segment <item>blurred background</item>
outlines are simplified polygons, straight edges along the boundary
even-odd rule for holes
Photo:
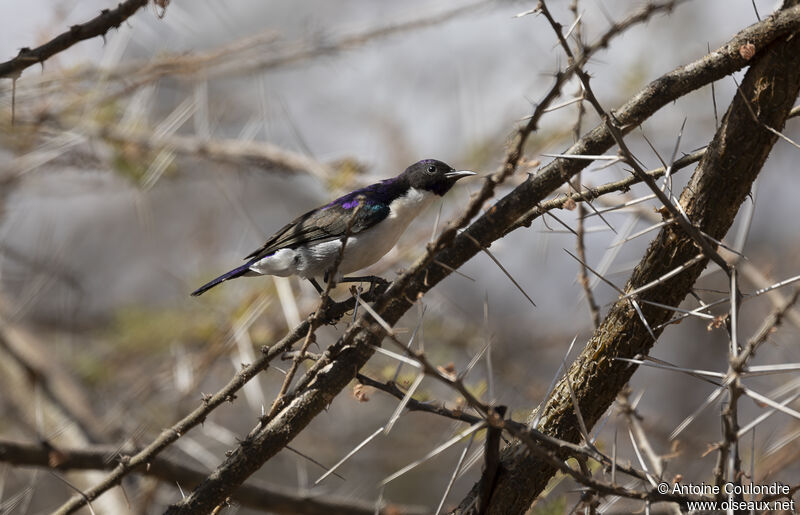
[[[314,309],[319,298],[309,284],[294,279],[248,278],[230,282],[197,299],[188,292],[231,268],[291,218],[354,188],[395,175],[420,158],[438,158],[456,167],[490,174],[502,163],[509,137],[553,83],[553,74],[567,62],[544,18],[518,15],[535,7],[535,2],[487,1],[172,1],[164,13],[150,5],[103,38],[86,41],[0,85],[0,207],[0,439],[79,446],[90,443],[143,445],[199,404],[201,393],[215,393],[237,370]],[[573,356],[594,330],[574,259],[575,235],[547,216],[497,242],[490,250],[537,305],[533,307],[487,254],[480,254],[429,293],[400,325],[407,336],[417,327],[431,361],[460,370],[490,341],[488,355],[468,375],[469,386],[484,399],[507,405],[520,421],[543,399],[574,338]],[[453,436],[462,427],[424,413],[405,413],[387,436],[381,434],[318,486],[313,483],[325,471],[308,458],[330,467],[389,419],[398,400],[369,390],[367,403],[343,394],[290,445],[252,479],[306,493],[437,508],[466,440],[380,489],[379,481]],[[588,64],[596,94],[607,109],[616,108],[649,81],[714,49],[776,7],[774,0],[685,1],[672,12],[627,30]],[[779,140],[726,242],[746,256],[743,290],[750,292],[799,273],[797,147]],[[669,371],[641,368],[631,382],[631,395],[656,454],[668,455],[668,474],[708,482],[717,455],[706,450],[720,438],[719,403],[706,407],[676,439],[671,432],[702,405],[713,386]],[[685,121],[677,155],[705,146],[736,90],[734,79],[725,78],[712,88],[703,88],[664,108],[626,139],[645,166],[653,169],[669,158]],[[202,471],[212,471],[271,403],[284,376],[272,367],[165,453]],[[585,219],[587,262],[622,287],[654,232],[626,240],[659,220],[652,201]],[[0,59],[8,59],[115,5],[102,1],[36,0],[0,3]],[[756,478],[798,483],[799,424],[780,412],[758,427],[744,460]],[[728,334],[703,320],[691,319],[667,329],[651,353],[676,365],[726,371]],[[464,205],[481,182],[464,180],[444,201],[419,217],[393,251],[369,271],[390,279],[420,256],[432,234]],[[0,470],[5,492],[0,500],[22,513],[49,513],[74,492],[53,473],[6,466]],[[574,140],[577,103],[548,113],[525,150],[529,165],[500,190],[502,194]],[[626,1],[577,1],[583,39],[589,44],[638,6]],[[155,513],[181,497],[177,486],[131,477],[125,481],[130,512]],[[800,362],[800,313],[793,311],[754,363]],[[619,458],[636,462],[625,418],[614,407],[597,431],[599,447],[608,450],[616,438]],[[745,301],[741,314],[743,338],[751,335],[791,287]],[[533,512],[567,513],[581,497],[571,482],[557,479]],[[800,394],[800,377],[792,373],[754,378],[748,385],[780,400]],[[581,175],[584,186],[595,186],[628,176],[622,166],[598,162]],[[711,269],[698,284],[698,294],[709,303],[727,288],[727,278]],[[473,460],[443,504],[455,505],[480,475],[481,460]],[[458,406],[459,396],[426,378],[416,396]],[[383,381],[393,378],[398,362],[377,355],[364,372]],[[596,210],[642,196],[643,187],[595,201]],[[618,294],[591,277],[602,314]],[[575,19],[569,2],[552,2],[553,13],[567,28]],[[118,490],[93,506],[109,514],[125,503]],[[742,401],[741,425],[765,412],[765,407]],[[319,331],[320,348],[335,341],[345,324]],[[87,488],[103,476],[67,475],[76,487]],[[575,228],[577,211],[558,210],[558,220]],[[599,123],[593,113],[585,114],[580,134]],[[797,141],[800,123],[794,119],[783,133]],[[608,502],[605,510],[625,513],[631,504]],[[574,81],[564,88],[563,102],[580,92]],[[411,383],[414,373],[403,368],[399,381]],[[693,167],[674,177],[681,188]]]

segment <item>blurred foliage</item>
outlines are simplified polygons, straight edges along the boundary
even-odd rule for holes
[[[137,145],[118,144],[114,146],[114,155],[111,161],[113,170],[123,177],[129,180],[135,184],[140,184],[145,176],[148,168],[146,163],[150,162],[141,155],[142,151]]]
[[[71,369],[85,382],[91,386],[96,386],[108,383],[113,380],[115,373],[113,368],[108,366],[108,364],[104,357],[97,353],[85,352],[71,354],[70,365]]]
[[[533,506],[529,513],[537,515],[562,515],[567,512],[567,499],[565,495],[560,496],[545,502],[539,502]]]
[[[354,185],[357,184],[359,177],[364,175],[367,170],[367,166],[354,158],[350,157],[346,157],[335,161],[330,164],[334,171],[325,186],[329,191],[342,191],[354,189]]]
[[[158,353],[167,352],[171,344],[178,342],[189,345],[199,342],[207,342],[221,338],[220,329],[213,319],[206,316],[201,316],[193,310],[182,308],[158,309],[137,305],[119,310],[105,334],[106,341],[115,348],[115,352],[142,353]]]

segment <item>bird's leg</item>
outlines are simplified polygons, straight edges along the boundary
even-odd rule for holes
[[[371,275],[368,276],[362,276],[344,277],[340,279],[340,282],[366,282],[370,283],[370,291],[373,291],[376,285],[386,286],[391,282],[379,276]]]
[[[366,276],[360,276],[344,277],[340,279],[340,282],[368,282],[374,284],[388,284],[389,281],[379,276],[371,275]]]
[[[310,283],[314,286],[318,293],[321,297],[324,295],[325,291],[314,277],[309,277],[308,279]],[[325,323],[328,325],[336,326],[336,321],[329,321]],[[330,302],[335,302],[329,296],[326,303],[329,307]],[[327,273],[325,276],[325,282],[327,285]],[[328,308],[321,305],[320,307],[325,309],[321,312]],[[316,311],[313,315],[316,316]]]
[[[316,280],[316,279],[312,277],[307,279],[310,281],[319,294],[322,294],[324,290],[323,289]]]
[[[335,280],[331,281],[331,273],[330,271],[326,271],[323,275],[323,284],[327,285],[330,281],[331,283],[331,288],[334,288],[339,281],[336,281],[335,277],[334,279]]]

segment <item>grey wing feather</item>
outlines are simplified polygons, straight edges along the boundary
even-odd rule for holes
[[[283,248],[293,248],[307,243],[328,241],[341,238],[344,234],[350,219],[353,215],[353,209],[346,209],[338,205],[331,205],[324,208],[310,211],[300,216],[282,228],[262,246],[243,259],[259,259]],[[356,214],[351,227],[351,234],[356,234],[373,226],[387,217],[389,213],[389,206],[381,204],[366,204],[361,207]]]

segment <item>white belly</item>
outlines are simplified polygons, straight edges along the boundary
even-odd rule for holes
[[[360,270],[373,264],[391,250],[410,223],[437,196],[429,192],[412,189],[408,194],[392,202],[389,215],[376,226],[350,236],[337,275],[339,276]],[[260,274],[282,276],[298,275],[305,278],[320,277],[332,268],[341,250],[341,240],[333,240],[295,249],[281,249],[251,266],[251,270]]]

